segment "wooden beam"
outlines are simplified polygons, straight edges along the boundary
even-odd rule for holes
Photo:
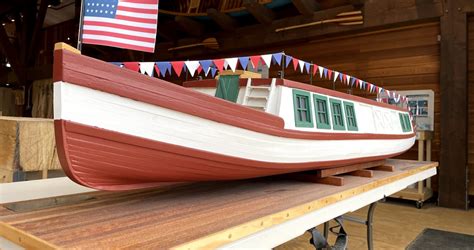
[[[302,15],[309,16],[313,15],[314,12],[320,9],[320,6],[317,0],[292,0],[293,4]]]
[[[181,30],[193,36],[194,36],[198,37],[203,35],[205,30],[204,26],[200,23],[188,17],[182,16],[176,16],[175,19]]]
[[[246,9],[254,16],[257,21],[263,24],[271,24],[274,19],[275,19],[275,15],[273,11],[260,4],[259,4],[257,0],[243,0],[243,4]]]
[[[38,40],[41,34],[41,29],[42,29],[47,10],[48,8],[49,0],[41,0],[40,6],[38,11],[37,16],[35,23],[29,48],[28,49],[27,59],[26,61],[27,65],[34,65],[35,60],[37,56],[37,52],[39,44]]]
[[[440,149],[439,192],[439,205],[452,208],[464,209],[468,209],[467,154],[467,124],[468,120],[467,99],[467,14],[463,12],[461,6],[470,0],[451,0],[446,3],[446,11],[445,15],[441,17],[441,56],[440,79],[441,104]]]
[[[228,15],[217,10],[213,8],[211,8],[207,10],[207,14],[215,23],[219,25],[220,28],[226,31],[231,31],[235,30],[238,26],[238,25],[237,21]]]

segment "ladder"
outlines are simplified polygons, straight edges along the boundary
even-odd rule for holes
[[[276,79],[272,79],[270,86],[263,85],[259,86],[252,86],[252,79],[248,78],[245,92],[244,97],[242,104],[247,107],[268,112],[271,102],[270,98],[272,97],[271,93],[275,88]]]

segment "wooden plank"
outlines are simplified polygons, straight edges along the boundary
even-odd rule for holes
[[[238,26],[238,22],[234,19],[228,15],[217,10],[212,8],[208,9],[207,10],[207,15],[222,29],[226,31],[231,31],[235,30]]]
[[[352,172],[351,172],[348,174],[355,176],[365,177],[368,178],[372,178],[374,174],[372,170],[357,170]]]
[[[459,12],[458,8],[464,4],[468,0],[453,0],[448,2],[446,7],[447,13],[441,17],[441,70],[440,74],[441,94],[441,140],[439,182],[439,206],[463,209],[468,209],[467,180],[467,135],[467,39],[467,17],[466,13]]]
[[[275,15],[272,10],[269,9],[262,5],[256,0],[243,0],[243,4],[246,9],[254,16],[257,21],[261,23],[266,25],[271,24],[274,19],[275,19]]]
[[[3,216],[0,220],[24,232],[24,234],[40,238],[61,248],[84,248],[88,249],[125,247],[134,248],[169,248],[179,245],[184,248],[215,248],[250,235],[295,219],[333,204],[437,167],[436,163],[396,160],[388,160],[388,164],[397,166],[397,172],[374,172],[374,178],[362,178],[348,175],[344,186],[333,186],[284,180],[265,179],[229,182],[195,183],[169,184],[160,188],[130,192],[100,194],[91,200],[72,205],[31,212]],[[175,207],[181,207],[178,212]]]
[[[384,165],[386,161],[384,160],[379,160],[381,161],[376,161],[365,163],[355,164],[353,165],[327,169],[319,170],[317,176],[320,177],[325,177],[342,174],[364,169],[372,168],[378,166],[382,166]]]
[[[335,176],[329,176],[327,177],[319,178],[314,181],[317,183],[319,183],[328,185],[339,186],[343,186],[344,184],[344,179],[343,177]]]
[[[371,168],[371,170],[382,171],[390,172],[394,172],[395,170],[395,166],[391,165],[381,165],[383,166],[379,166]]]
[[[23,231],[9,225],[0,221],[0,235],[10,241],[16,244],[24,247],[28,249],[48,250],[53,249],[57,249],[57,247],[37,237],[31,235]]]

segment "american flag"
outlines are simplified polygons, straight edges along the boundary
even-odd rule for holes
[[[138,50],[148,52],[154,52],[158,18],[158,0],[84,0],[84,9],[82,43],[110,46],[128,49]]]

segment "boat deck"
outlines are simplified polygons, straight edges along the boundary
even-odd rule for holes
[[[281,241],[292,238],[296,235],[280,237],[281,231],[274,230],[298,221],[308,216],[314,215],[326,208],[340,204],[341,209],[331,209],[335,212],[327,215],[329,219],[336,217],[345,212],[355,210],[400,190],[411,184],[435,174],[437,162],[421,162],[389,159],[386,163],[395,166],[395,172],[374,171],[374,177],[368,178],[345,175],[345,186],[333,186],[278,178],[265,178],[250,180],[229,182],[175,183],[164,184],[160,187],[146,190],[122,192],[100,192],[88,193],[88,199],[71,204],[40,210],[25,212],[0,211],[0,244],[2,237],[20,246],[45,249],[52,248],[70,248],[74,247],[87,249],[104,248],[170,248],[179,246],[184,249],[244,246],[251,243],[255,236],[269,237],[267,242],[280,243],[270,239],[277,236]],[[291,234],[301,234],[308,229],[301,225],[298,232],[287,232]],[[350,202],[354,199],[359,202]]]

